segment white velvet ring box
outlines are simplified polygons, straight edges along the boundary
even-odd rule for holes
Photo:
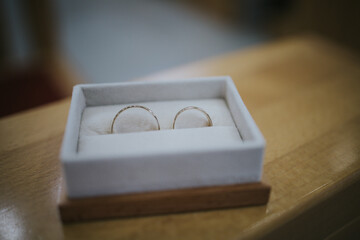
[[[146,192],[175,189],[257,182],[261,180],[265,141],[245,106],[231,78],[225,77],[211,77],[172,81],[116,83],[108,84],[82,84],[74,87],[70,110],[61,152],[61,158],[66,179],[68,197],[74,198]],[[161,131],[150,131],[110,134],[109,129],[115,114],[124,107],[133,104],[147,106],[158,116],[161,127]],[[213,127],[171,129],[173,119],[178,110],[188,106],[196,106],[202,108],[209,114],[213,122]]]

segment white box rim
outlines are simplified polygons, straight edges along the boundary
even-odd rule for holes
[[[60,157],[65,167],[65,169],[75,162],[80,163],[78,162],[87,163],[99,161],[99,156],[81,156],[77,153],[75,145],[77,146],[77,142],[80,122],[76,121],[76,114],[79,114],[80,103],[85,100],[85,96],[83,96],[83,88],[111,87],[116,86],[131,86],[144,85],[153,86],[159,84],[164,84],[164,81],[155,81],[151,82],[135,82],[119,83],[97,84],[79,84],[74,87],[70,109],[62,146]],[[220,76],[218,77],[210,77],[174,80],[168,83],[182,83],[185,81],[190,81],[186,83],[206,81],[224,81],[227,86],[226,90],[231,92],[232,96],[234,96],[234,102],[240,109],[243,117],[248,125],[253,136],[253,140],[246,140],[243,144],[236,147],[230,147],[222,151],[230,151],[241,152],[253,149],[260,151],[263,158],[263,153],[265,146],[265,141],[260,131],[251,116],[241,98],[232,79],[228,76]],[[165,157],[169,154],[159,154],[151,156],[147,155],[145,156],[140,153],[131,156],[106,156],[106,160],[111,161],[129,161],[132,159],[137,159],[147,157],[153,158],[156,157]],[[201,154],[201,151],[194,151],[190,152],[186,152],[182,155],[193,154]],[[260,172],[259,177],[262,171],[262,164],[259,170]],[[219,152],[218,150],[214,150],[214,152]],[[86,106],[86,102],[82,103]],[[260,159],[261,163],[263,159]]]

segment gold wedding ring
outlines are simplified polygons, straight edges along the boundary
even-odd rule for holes
[[[213,124],[211,119],[208,113],[204,110],[198,107],[193,106],[190,106],[186,107],[180,110],[176,115],[173,122],[173,129],[175,129],[175,127],[176,121],[179,115],[185,111],[190,110],[197,110],[203,113],[207,118],[208,122],[208,126],[213,126]]]
[[[146,107],[139,105],[132,105],[125,107],[118,112],[115,116],[112,122],[111,127],[111,134],[115,133],[113,131],[114,124],[117,117],[123,112],[131,108],[138,108],[143,109],[147,111],[152,114],[152,115],[155,119],[157,123],[158,129],[156,130],[160,130],[160,125],[157,117],[153,112],[152,110]]]

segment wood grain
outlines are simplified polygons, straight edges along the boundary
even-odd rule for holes
[[[243,184],[220,186],[172,190],[143,193],[108,196],[77,199],[68,199],[64,192],[64,199],[59,203],[59,208],[61,219],[65,222],[111,218],[112,217],[130,217],[169,213],[177,213],[193,211],[206,210],[246,206],[260,205],[268,203],[270,192],[270,186],[263,183],[252,183],[250,184]]]
[[[269,236],[273,239],[320,239],[341,233],[343,229],[357,229],[353,227],[343,228],[358,223],[360,195],[360,92],[360,60],[350,52],[324,40],[313,36],[300,36],[194,63],[147,77],[142,80],[166,80],[199,76],[232,75],[240,94],[267,141],[264,170],[264,176],[272,187],[269,203],[263,206],[136,218],[119,219],[62,225],[56,207],[62,180],[58,155],[69,105],[69,99],[0,120],[0,239],[55,239],[64,237],[68,239],[244,239],[263,238]]]

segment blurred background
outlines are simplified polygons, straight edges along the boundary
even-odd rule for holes
[[[0,45],[0,116],[4,116],[64,98],[71,95],[73,85],[79,83],[96,83],[129,81],[170,68],[233,51],[248,48],[284,37],[310,33],[318,34],[358,54],[360,50],[359,17],[360,1],[334,0],[325,1],[317,0],[161,0],[135,0],[131,1],[111,0],[100,1],[90,0],[1,0],[0,5],[1,30]]]

